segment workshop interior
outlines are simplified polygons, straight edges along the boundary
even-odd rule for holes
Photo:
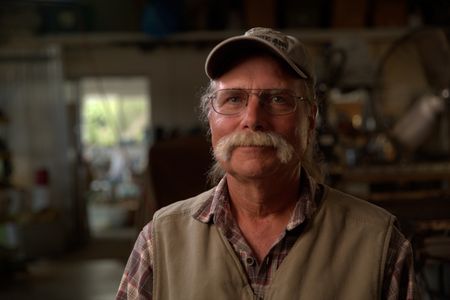
[[[237,1],[215,0],[140,0],[118,1],[96,0],[8,0],[0,2],[0,299],[113,299],[135,238],[157,209],[209,189],[207,174],[212,162],[207,130],[199,117],[199,97],[209,81],[204,72],[204,62],[209,51],[221,40],[256,26],[276,28],[301,39],[314,57],[319,108],[316,136],[326,172],[326,183],[384,208],[396,215],[401,228],[413,246],[417,281],[423,299],[450,299],[450,2],[443,0],[251,0]]]

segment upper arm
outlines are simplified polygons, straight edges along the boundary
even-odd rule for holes
[[[136,241],[125,268],[115,300],[134,299],[138,300],[148,299],[152,300],[153,276],[153,253],[152,234],[151,232],[152,228],[152,224],[151,222],[143,228]]]
[[[391,237],[388,250],[384,275],[382,297],[384,299],[409,299],[415,299],[416,287],[414,267],[414,259],[411,244],[404,236],[397,227],[394,227]]]

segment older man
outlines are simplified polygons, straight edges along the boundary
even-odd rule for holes
[[[387,212],[366,202],[337,191],[320,182],[320,169],[313,159],[314,133],[317,110],[313,89],[314,79],[312,64],[303,44],[295,38],[267,28],[253,28],[241,36],[229,38],[216,46],[207,57],[205,68],[211,82],[202,100],[201,106],[208,122],[216,162],[210,174],[220,181],[213,189],[190,199],[173,204],[155,213],[153,219],[142,231],[136,243],[123,276],[116,299],[397,299],[413,299],[415,290],[411,246],[395,226],[395,218]]]

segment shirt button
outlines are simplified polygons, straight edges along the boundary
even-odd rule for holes
[[[254,258],[252,257],[247,257],[246,260],[247,265],[252,266],[255,262]]]

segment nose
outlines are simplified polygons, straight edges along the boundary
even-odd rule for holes
[[[260,102],[259,95],[254,93],[249,95],[249,99],[248,100],[247,105],[243,113],[242,120],[242,124],[243,128],[245,128],[253,130],[258,131],[264,130],[266,126],[266,118],[267,114],[263,108]]]

